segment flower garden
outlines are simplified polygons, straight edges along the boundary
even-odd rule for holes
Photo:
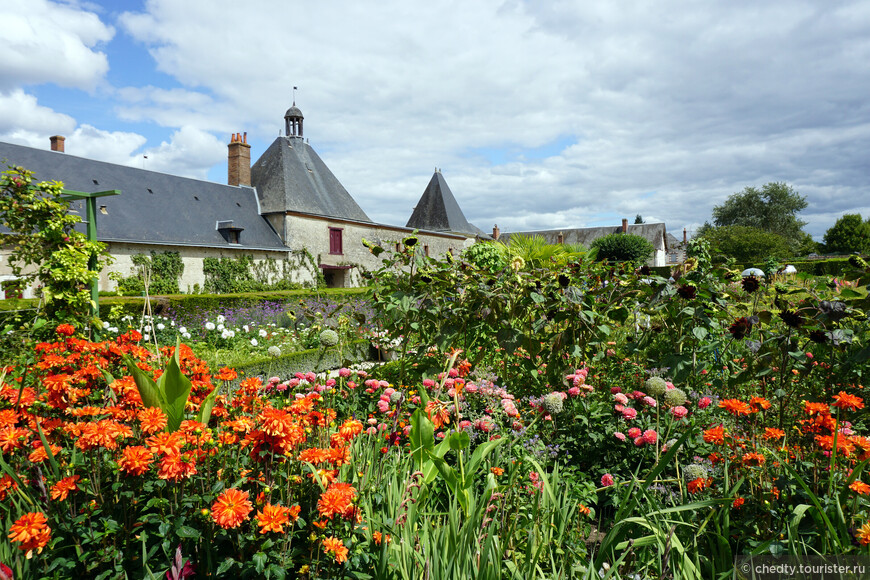
[[[86,317],[43,327],[39,336],[6,353],[0,390],[0,499],[4,541],[0,547],[0,578],[524,578],[732,578],[735,557],[746,554],[870,554],[870,445],[863,383],[870,353],[866,262],[856,257],[843,275],[850,285],[806,275],[776,280],[741,279],[725,264],[714,264],[704,243],[692,244],[690,259],[667,280],[643,269],[597,262],[586,256],[503,256],[483,250],[439,261],[422,254],[413,235],[395,252],[368,244],[385,265],[372,275],[364,329],[346,317],[323,318],[312,332],[214,311],[195,321],[123,319],[90,324]],[[397,360],[368,369],[341,368],[332,373],[242,377],[230,366],[212,367],[190,344],[230,350],[284,348],[317,338],[322,349],[362,331],[392,345]]]

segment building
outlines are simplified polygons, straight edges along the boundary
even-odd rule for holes
[[[622,219],[622,226],[614,226],[579,228],[565,228],[561,229],[515,232],[513,233],[529,236],[542,236],[548,244],[576,244],[589,248],[596,239],[615,233],[625,233],[638,235],[648,240],[654,246],[654,253],[648,262],[648,266],[665,266],[671,263],[669,251],[668,236],[664,223],[638,224],[629,224],[627,219]],[[496,225],[493,229],[492,237],[506,243],[512,234],[500,232]]]
[[[135,273],[134,255],[156,252],[179,252],[184,268],[178,287],[187,292],[205,289],[207,259],[236,259],[245,256],[271,279],[288,278],[293,282],[312,285],[321,273],[329,287],[360,286],[363,272],[377,269],[381,261],[362,245],[362,238],[390,247],[417,229],[424,251],[434,256],[461,251],[483,233],[468,224],[439,171],[422,194],[429,211],[415,211],[407,227],[373,223],[303,137],[303,114],[295,104],[285,113],[285,135],[279,136],[252,166],[246,135],[234,134],[228,145],[228,184],[220,184],[66,155],[64,137],[52,136],[50,151],[0,142],[0,161],[34,171],[36,180],[60,180],[66,189],[87,192],[121,190],[121,195],[98,198],[97,239],[108,244],[115,263],[101,273],[100,290],[111,291],[118,285],[111,273],[126,276]],[[0,283],[15,284],[6,262],[0,268]],[[73,202],[72,210],[85,217],[83,202]]]

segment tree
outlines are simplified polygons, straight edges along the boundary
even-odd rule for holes
[[[644,222],[643,218],[642,218],[641,214],[636,214],[634,224],[643,224]]]
[[[824,234],[824,242],[826,251],[832,253],[870,253],[870,218],[866,221],[862,220],[861,214],[845,214]]]
[[[760,262],[770,256],[783,260],[792,256],[792,250],[787,240],[782,236],[757,228],[737,225],[705,228],[702,237],[708,240],[717,253],[725,255],[743,263]]]
[[[798,219],[796,214],[807,207],[806,199],[786,183],[772,182],[764,185],[760,190],[754,187],[747,187],[741,192],[733,194],[722,205],[713,207],[713,222],[715,226],[740,226],[753,228],[784,237],[795,254],[805,241],[805,233],[801,230],[807,222]]]
[[[635,266],[641,266],[649,260],[656,248],[644,237],[632,234],[615,233],[597,239],[592,242],[592,248],[597,250],[597,259],[606,261],[623,262],[628,262]]]

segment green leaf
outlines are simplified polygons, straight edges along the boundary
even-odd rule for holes
[[[179,538],[186,539],[198,539],[201,535],[200,531],[192,527],[188,526],[182,526],[175,530]]]
[[[701,327],[695,327],[692,331],[693,335],[699,340],[703,340],[707,337],[709,333],[705,328]]]
[[[256,571],[259,575],[265,570],[265,566],[267,562],[267,555],[262,552],[258,552],[251,557],[255,565]]]
[[[197,421],[206,425],[207,426],[219,391],[218,387],[215,387],[212,392],[208,395],[202,403],[197,417]]]
[[[182,374],[180,368],[179,355],[180,337],[174,353],[170,359],[168,367],[157,382],[158,390],[163,393],[166,404],[163,410],[168,415],[167,428],[169,432],[177,431],[184,418],[184,411],[192,386],[190,380]]]
[[[422,408],[418,408],[411,416],[411,427],[410,435],[412,450],[412,454],[415,462],[422,471],[424,462],[426,456],[426,451],[431,451],[434,447],[434,425],[425,414]]]
[[[163,409],[165,402],[156,382],[137,366],[135,362],[126,354],[123,359],[127,367],[137,386],[141,398],[145,407],[157,407]]]
[[[219,577],[223,574],[230,570],[236,563],[233,559],[227,558],[219,565],[215,573],[215,575]]]
[[[459,450],[467,448],[470,444],[470,437],[467,431],[463,431],[459,432],[453,432],[448,436],[449,446],[452,450]]]
[[[37,421],[37,429],[42,444],[46,452],[51,470],[56,480],[60,480],[61,476],[60,469],[57,461],[45,436],[40,424]]]

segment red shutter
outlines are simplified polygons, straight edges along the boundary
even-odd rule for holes
[[[340,255],[343,254],[342,247],[342,229],[338,228],[330,228],[329,231],[330,254],[336,254]]]

